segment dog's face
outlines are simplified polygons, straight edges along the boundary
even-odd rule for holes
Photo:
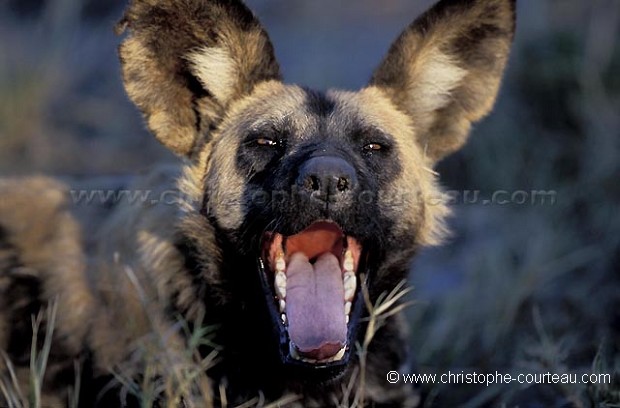
[[[154,135],[173,151],[191,160],[201,204],[195,208],[211,222],[233,253],[222,256],[252,260],[252,271],[243,271],[259,276],[270,315],[279,332],[281,356],[284,362],[317,368],[346,364],[354,349],[357,326],[364,309],[361,287],[367,285],[372,298],[404,279],[409,260],[418,247],[439,241],[446,212],[431,168],[436,161],[463,146],[471,124],[485,115],[493,105],[514,31],[514,0],[441,1],[407,28],[394,44],[366,87],[358,92],[317,92],[282,83],[268,36],[250,11],[241,2],[208,0],[150,1],[134,0],[121,24],[131,30],[121,49],[125,84],[131,98],[143,112]]]
[[[325,365],[348,358],[347,347],[355,343],[354,333],[362,310],[361,284],[364,279],[376,280],[383,266],[395,259],[408,259],[420,236],[417,231],[425,227],[425,214],[444,210],[443,206],[426,209],[422,195],[438,194],[430,177],[425,175],[423,153],[408,135],[409,120],[391,104],[388,98],[376,88],[369,88],[357,93],[335,92],[319,93],[272,81],[258,85],[252,94],[232,109],[220,126],[219,133],[211,148],[205,182],[208,212],[238,251],[238,255],[254,259],[262,276],[263,288],[274,300],[268,303],[274,325],[281,327],[283,359],[295,359],[309,365]],[[222,177],[222,168],[231,169]]]

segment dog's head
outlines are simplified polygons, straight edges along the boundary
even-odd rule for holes
[[[217,233],[221,259],[232,259],[249,270],[227,271],[244,277],[257,275],[281,343],[278,348],[285,363],[317,368],[346,364],[354,348],[356,331],[363,309],[362,285],[368,285],[371,298],[394,287],[405,276],[410,259],[417,247],[436,243],[443,233],[442,218],[447,214],[431,168],[438,160],[462,147],[472,124],[489,112],[495,100],[514,31],[514,0],[443,0],[411,24],[395,42],[365,88],[357,92],[330,91],[317,92],[281,82],[280,73],[269,38],[253,14],[238,0],[134,0],[120,26],[130,30],[120,49],[126,91],[143,113],[151,131],[167,147],[190,162],[184,188],[194,200],[190,210],[208,220]]]

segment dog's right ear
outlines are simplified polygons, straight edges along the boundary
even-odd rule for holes
[[[269,37],[251,11],[239,0],[133,0],[116,29],[119,34],[127,30],[129,34],[121,45],[119,50],[125,87],[130,98],[144,114],[149,128],[162,143],[178,155],[191,156],[204,138],[216,127],[230,104],[234,101],[250,93],[259,82],[280,79],[279,69]]]

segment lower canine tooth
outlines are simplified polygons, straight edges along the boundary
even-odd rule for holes
[[[284,314],[281,314],[281,317],[282,323],[286,325],[287,321],[286,314],[282,313]]]
[[[284,313],[286,308],[286,303],[283,299],[279,300],[279,308],[281,313]]]
[[[346,351],[346,347],[343,347],[332,359],[332,361],[339,361],[343,358]]]
[[[352,305],[353,304],[349,301],[348,300],[345,304],[345,315],[349,315],[351,311]]]

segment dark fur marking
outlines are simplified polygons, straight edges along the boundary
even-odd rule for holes
[[[9,243],[7,231],[0,226],[0,275],[9,280],[8,287],[4,289],[0,300],[0,311],[8,313],[8,342],[5,350],[11,361],[16,367],[29,367],[30,363],[33,333],[33,320],[48,307],[48,302],[42,299],[42,282],[35,274],[30,275],[33,271],[26,270],[20,259],[16,248]],[[52,342],[47,367],[46,381],[42,390],[52,390],[63,389],[75,383],[75,372],[72,357],[55,338]],[[47,322],[44,316],[38,331],[36,349],[41,350],[45,341],[45,337]]]
[[[5,229],[0,226],[0,276],[9,272],[19,264],[16,250],[10,243],[8,239],[8,234]]]
[[[208,98],[214,98],[213,94],[201,84],[199,80],[192,74],[188,67],[184,64],[180,74],[186,84],[186,86],[192,94],[191,106],[195,116],[195,127],[200,136],[202,136],[202,130],[203,120],[198,104],[200,99],[207,97]],[[203,144],[202,141],[204,138],[200,137],[193,141],[193,147],[192,145],[190,156],[193,156]]]
[[[0,301],[0,310],[8,311],[9,321],[9,331],[7,352],[15,365],[28,364],[30,352],[30,342],[24,340],[32,338],[32,325],[31,316],[38,313],[42,305],[39,299],[41,292],[41,283],[36,277],[23,275],[19,276],[15,274],[22,266],[17,250],[9,241],[9,234],[4,228],[0,227],[0,273],[9,279],[9,283]]]
[[[8,233],[7,233],[5,228],[3,228],[0,224],[0,248],[6,247],[8,244]]]
[[[379,189],[387,188],[402,172],[401,159],[398,155],[397,141],[392,136],[385,134],[377,129],[364,127],[358,129],[351,133],[351,137],[356,143],[362,156],[371,173],[375,175],[379,182]],[[380,151],[373,152],[362,152],[364,146],[371,143],[377,143],[383,146]]]
[[[25,341],[25,339],[31,339],[33,330],[31,316],[36,316],[41,310],[43,305],[40,300],[41,290],[41,282],[37,278],[29,276],[14,276],[11,281],[4,300],[6,306],[11,310],[10,317],[10,333],[7,350],[8,353],[14,363],[20,365],[28,365],[29,363],[31,345],[29,341]],[[43,340],[43,336],[39,336],[37,347],[41,347]]]
[[[319,117],[326,117],[333,113],[335,106],[335,102],[331,100],[322,92],[308,89],[304,89],[306,93],[306,101],[309,112]]]
[[[175,245],[177,249],[184,257],[184,266],[183,271],[187,273],[191,278],[191,282],[196,301],[202,301],[207,298],[207,294],[208,290],[205,278],[203,275],[203,267],[198,255],[198,251],[193,243],[188,238]],[[171,314],[178,313],[185,318],[187,310],[182,310],[178,309],[178,299],[179,293],[174,293],[169,307],[171,307]]]
[[[495,70],[499,62],[495,54],[495,47],[485,47],[484,42],[490,39],[495,39],[504,37],[509,40],[512,36],[512,32],[496,25],[488,24],[483,24],[473,27],[465,34],[456,39],[447,52],[451,54],[457,55],[463,60],[465,64],[487,70],[491,69]]]

